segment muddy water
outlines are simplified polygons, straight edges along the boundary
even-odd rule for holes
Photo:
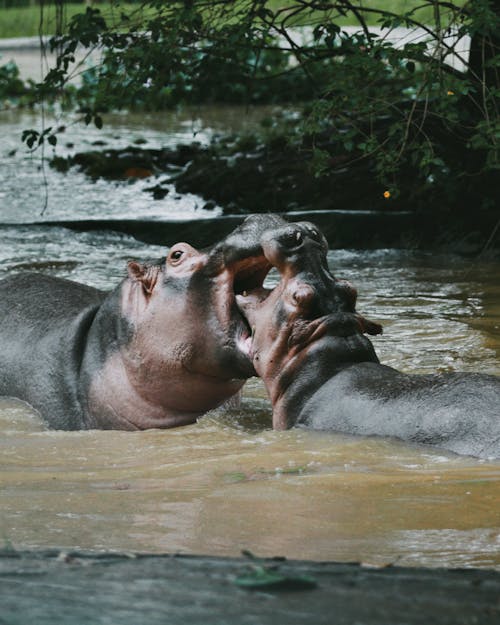
[[[262,556],[283,555],[288,557],[435,566],[500,568],[500,462],[477,460],[387,440],[354,438],[299,429],[286,432],[270,431],[270,408],[261,383],[252,379],[246,386],[240,406],[222,409],[205,416],[195,425],[172,430],[135,433],[101,431],[79,432],[49,431],[27,406],[9,399],[0,399],[0,540],[17,548],[51,547],[153,552],[173,552],[236,555],[244,548]],[[409,372],[464,370],[500,374],[500,262],[471,262],[455,257],[394,251],[354,252],[340,250],[330,253],[330,265],[336,274],[352,280],[360,290],[359,310],[384,323],[385,334],[374,342],[382,361]],[[65,231],[12,227],[0,231],[0,276],[30,268],[109,289],[120,280],[127,257],[153,258],[165,253],[160,247],[146,246],[124,236],[109,234],[76,234]]]
[[[173,430],[136,433],[48,431],[30,407],[9,399],[0,399],[0,543],[22,549],[49,547],[152,552],[174,552],[237,555],[242,548],[265,555],[435,566],[475,566],[500,568],[500,461],[481,461],[387,440],[359,439],[298,429],[281,433],[270,431],[270,409],[262,384],[253,379],[246,385],[240,407],[224,408],[204,417],[195,425]],[[359,311],[384,324],[385,334],[373,341],[382,361],[407,372],[478,371],[500,375],[500,261],[471,262],[454,256],[393,251],[357,252],[336,250],[328,257],[333,271],[359,287]],[[108,290],[123,277],[126,260],[160,258],[167,250],[112,233],[75,234],[66,230],[28,227],[18,224],[40,219],[47,181],[46,219],[104,216],[191,217],[203,214],[203,201],[195,196],[179,196],[173,190],[159,203],[140,190],[148,181],[131,184],[93,183],[77,173],[67,177],[43,167],[38,154],[29,156],[19,142],[22,129],[39,126],[39,119],[29,114],[0,113],[3,141],[0,153],[0,223],[12,225],[0,227],[0,277],[29,269],[72,279]],[[206,142],[214,131],[256,121],[238,111],[216,111],[201,119],[191,114],[107,119],[104,131],[70,125],[57,143],[58,155],[94,147],[96,140],[114,148],[137,142],[152,148],[194,139]],[[46,125],[56,125],[69,120],[46,119]]]

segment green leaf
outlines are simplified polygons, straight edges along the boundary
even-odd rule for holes
[[[254,572],[235,578],[234,583],[243,588],[250,590],[261,590],[265,589],[277,591],[310,590],[317,587],[317,583],[314,578],[307,576],[294,576],[286,575],[276,571],[270,570],[266,567],[256,566]]]

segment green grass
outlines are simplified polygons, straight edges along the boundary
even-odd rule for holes
[[[424,4],[429,0],[353,0],[352,4],[356,7],[360,7],[368,9],[376,9],[400,15],[412,11],[411,18],[423,24],[433,25],[435,21],[434,8],[429,4]],[[333,22],[340,26],[359,25],[359,23],[353,14],[342,16],[335,11],[331,11],[330,18]],[[311,10],[308,14],[302,13],[295,22],[296,25],[313,24],[318,23],[318,15],[322,18],[325,15]],[[380,15],[369,11],[360,10],[360,14],[368,25],[380,25]],[[293,4],[292,0],[270,0],[268,4],[274,10],[283,8],[289,5]],[[441,12],[440,19],[443,26],[449,23],[452,13],[448,10],[441,8]],[[454,0],[453,4],[459,7],[463,6],[467,0]]]
[[[35,36],[39,34],[40,14],[40,9],[37,5],[30,7],[8,8],[0,8],[0,38]],[[55,19],[55,13],[52,7],[45,11],[47,21],[50,29],[54,27]],[[68,15],[73,11],[81,10],[82,4],[78,5],[71,5],[68,9]],[[44,34],[53,34],[50,30],[44,29]]]
[[[0,8],[0,38],[38,36],[40,28],[40,6],[31,6],[16,8]],[[422,0],[359,0],[352,3],[370,8],[378,8],[397,13],[403,13],[423,4]],[[44,8],[44,15],[42,33],[46,35],[54,35],[56,30],[55,9],[52,3]],[[104,2],[95,5],[110,22],[119,21],[120,10],[116,8],[116,2]],[[415,12],[415,18],[422,22],[430,24],[434,22],[433,10],[431,6],[427,6]],[[65,5],[65,20],[68,21],[75,14],[85,10],[85,4],[81,2]],[[343,17],[332,13],[330,18],[340,26],[357,25],[356,19],[352,16]],[[311,12],[307,15],[301,15],[295,24],[317,23],[318,13]],[[273,10],[293,5],[293,0],[270,0],[269,5]],[[370,13],[364,13],[367,23],[373,25],[377,24],[378,16]],[[123,3],[121,7],[128,12],[132,10],[140,13],[139,5]],[[441,17],[443,24],[447,22],[446,13]],[[454,1],[458,5],[463,5],[466,0]]]
[[[6,38],[38,36],[40,31],[40,6],[28,6],[30,7],[8,8],[0,8],[0,38]],[[54,6],[52,3],[44,8],[42,34],[47,35],[53,35],[56,31],[56,15]],[[85,11],[85,7],[84,2],[65,4],[64,18],[67,23],[72,16]],[[112,4],[101,3],[95,6],[100,9],[107,19],[118,21],[120,14],[118,10],[112,8]],[[138,4],[134,5],[123,3],[122,8],[127,11],[138,10]],[[115,7],[117,2],[112,2]]]

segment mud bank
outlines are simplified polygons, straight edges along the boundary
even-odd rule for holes
[[[494,212],[474,216],[467,220],[450,220],[445,216],[435,215],[420,216],[408,211],[400,211],[389,213],[382,211],[310,211],[281,212],[282,217],[290,221],[310,220],[322,230],[332,248],[374,249],[387,247],[412,249],[419,248],[423,249],[434,248],[466,254],[474,254],[500,247],[500,229],[495,230],[498,217]],[[217,217],[185,220],[117,219],[62,220],[33,222],[24,225],[51,227],[65,227],[75,231],[111,231],[129,234],[138,240],[146,243],[170,246],[179,241],[186,241],[197,247],[208,246],[225,236],[245,219],[246,215],[236,214]]]
[[[423,187],[418,194],[402,193],[396,198],[379,186],[369,162],[342,165],[345,156],[339,155],[331,174],[317,177],[312,170],[307,151],[296,150],[279,137],[268,144],[258,144],[250,137],[241,137],[232,142],[219,140],[206,147],[196,143],[163,149],[151,149],[134,146],[120,150],[105,148],[52,159],[50,166],[70,176],[72,169],[81,171],[93,179],[130,182],[134,179],[146,179],[152,183],[141,187],[160,201],[175,187],[175,192],[196,194],[205,200],[204,209],[222,207],[224,216],[215,220],[193,220],[186,224],[191,241],[198,245],[205,243],[207,232],[218,231],[212,240],[219,238],[238,222],[238,215],[263,212],[275,212],[313,221],[325,231],[330,244],[343,247],[369,248],[391,246],[395,247],[446,248],[467,253],[479,253],[485,248],[500,247],[499,213],[495,208],[471,210],[468,198],[464,195],[461,205],[449,206]],[[102,227],[130,233],[147,242],[175,242],[167,236],[174,231],[178,241],[185,226],[166,223],[149,225],[141,219],[135,223],[129,220],[112,223],[102,221]],[[97,229],[97,222],[80,221],[67,227]]]

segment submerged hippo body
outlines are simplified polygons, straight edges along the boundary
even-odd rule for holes
[[[267,259],[281,272],[281,281],[271,293],[258,289],[237,296],[237,300],[253,331],[251,351],[255,369],[263,379],[273,405],[273,428],[283,429],[299,424],[356,435],[373,435],[394,437],[407,441],[438,446],[458,453],[487,458],[500,458],[500,378],[476,373],[458,373],[427,375],[408,375],[379,363],[372,344],[362,333],[377,334],[382,328],[355,313],[356,291],[329,273],[326,260],[327,244],[312,224],[288,224],[263,236],[263,249]]]
[[[333,428],[341,433],[390,436],[413,442],[434,445],[462,454],[486,458],[500,458],[500,379],[494,376],[472,373],[456,373],[421,375],[408,375],[384,365],[367,362],[348,366],[330,373],[330,377],[317,387],[314,393],[304,404],[297,421],[318,429]]]
[[[260,237],[265,230],[284,223],[279,217],[262,215],[248,219],[224,240],[207,251],[198,251],[183,242],[171,248],[165,263],[147,266],[129,262],[128,276],[114,291],[108,293],[70,281],[37,274],[15,275],[0,281],[0,394],[18,398],[31,404],[52,427],[62,429],[140,429],[181,425],[194,422],[196,418],[233,396],[254,372],[246,347],[248,328],[235,303],[235,291],[260,285],[270,266],[260,249]]]

